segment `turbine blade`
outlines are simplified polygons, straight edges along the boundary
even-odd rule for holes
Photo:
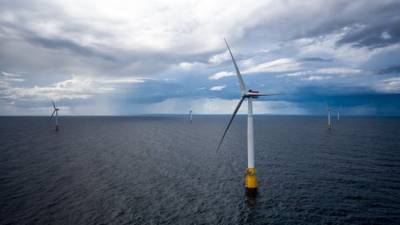
[[[240,88],[242,92],[242,94],[246,92],[246,88],[245,84],[238,67],[234,57],[228,44],[225,38],[224,40],[225,42],[232,59],[236,72],[239,82]]]
[[[274,94],[269,94],[257,93],[256,96],[275,96],[282,95],[284,94],[272,93]]]
[[[242,97],[239,102],[234,111],[227,126],[219,143],[217,148],[216,152],[218,152],[226,134],[232,122],[240,107],[242,103],[245,98],[246,97]]]
[[[57,110],[54,110],[51,116],[51,119],[53,117],[56,111]]]
[[[52,99],[52,103],[54,110],[56,107],[54,101]]]

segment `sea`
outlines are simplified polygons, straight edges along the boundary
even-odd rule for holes
[[[236,118],[218,153],[216,149],[229,117],[220,115],[193,115],[192,124],[185,115],[154,115],[150,116],[102,117],[60,117],[60,131],[54,131],[54,122],[48,117],[0,117],[0,224],[58,224],[88,225],[113,224],[301,224],[400,224],[400,117],[361,117],[342,116],[339,121],[332,117],[332,128],[327,130],[327,118],[323,116],[255,116],[255,163],[259,186],[257,196],[246,196],[244,185],[244,176],[247,165],[246,116],[240,115]]]

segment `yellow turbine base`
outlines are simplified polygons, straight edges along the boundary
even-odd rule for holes
[[[255,175],[256,171],[255,168],[247,168],[246,172],[245,181],[245,185],[246,189],[257,189],[258,186],[256,174]]]

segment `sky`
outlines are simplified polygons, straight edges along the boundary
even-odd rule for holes
[[[225,46],[224,37],[228,41],[236,58],[247,87],[265,93],[281,94],[275,96],[259,98],[254,104],[254,114],[306,115],[325,115],[328,105],[333,111],[351,115],[400,115],[400,2],[396,0],[371,1],[367,0],[311,0],[307,1],[283,0],[250,0],[246,1],[228,0],[179,1],[151,0],[142,1],[64,0],[53,1],[35,0],[0,0],[0,115],[51,115],[51,100],[55,101],[60,110],[60,115],[127,115],[150,114],[185,114],[192,110],[194,114],[231,114],[240,98],[240,91],[232,62]],[[242,107],[240,113],[246,113],[246,107]]]

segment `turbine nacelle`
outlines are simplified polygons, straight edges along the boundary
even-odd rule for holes
[[[263,96],[265,95],[258,92],[260,91],[255,91],[250,89],[245,93],[244,92],[243,97],[250,98],[250,97],[253,98],[258,98],[259,96]]]
[[[55,111],[59,111],[59,108],[57,108],[54,102],[55,101],[52,101],[52,105],[54,109],[54,113]]]
[[[279,94],[268,94],[260,93],[259,91],[255,91],[250,89],[251,90],[249,90],[242,95],[243,98],[257,98],[261,96],[270,96],[281,95]]]

